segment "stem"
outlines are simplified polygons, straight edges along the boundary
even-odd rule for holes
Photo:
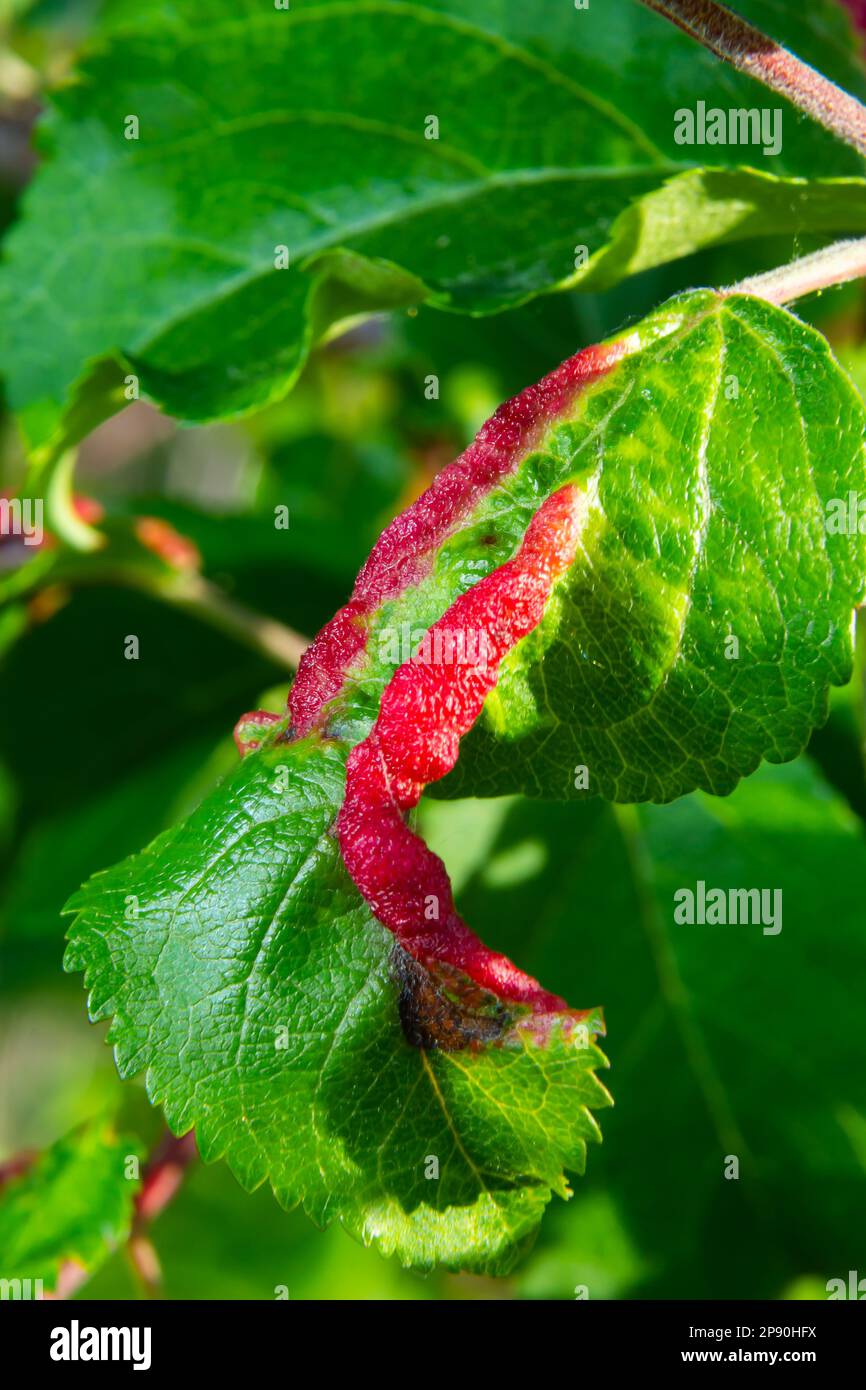
[[[146,1166],[141,1188],[136,1200],[135,1230],[139,1232],[159,1215],[176,1195],[186,1170],[197,1157],[194,1133],[191,1129],[183,1136],[177,1137],[167,1131],[151,1156]]]
[[[77,514],[74,503],[73,482],[77,456],[76,449],[69,449],[55,458],[50,465],[40,474],[43,485],[47,527],[73,550],[86,553],[98,550],[104,543],[104,539],[96,529],[85,522]]]
[[[721,291],[723,295],[748,294],[757,296],[777,305],[784,305],[810,293],[866,276],[866,237],[839,242],[771,271],[746,279]]]
[[[162,1281],[162,1271],[156,1251],[149,1234],[149,1227],[177,1195],[188,1167],[198,1158],[193,1130],[179,1138],[167,1130],[148,1160],[136,1200],[132,1226],[126,1247],[127,1256],[134,1275],[144,1295],[150,1297],[158,1295]],[[61,1267],[55,1298],[69,1298],[88,1277],[86,1272],[72,1262],[68,1262]]]
[[[866,108],[856,99],[800,59],[715,0],[640,0],[646,7],[667,18],[717,56],[786,98],[805,114],[866,156]]]
[[[127,1254],[134,1273],[145,1294],[151,1296],[157,1294],[162,1281],[162,1273],[158,1257],[148,1233],[149,1226],[165,1209],[178,1193],[187,1169],[198,1156],[193,1131],[179,1138],[167,1131],[148,1162],[136,1202],[134,1222],[127,1246]]]

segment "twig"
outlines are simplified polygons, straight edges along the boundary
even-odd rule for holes
[[[24,1174],[38,1157],[38,1150],[27,1150],[14,1155],[0,1163],[0,1185]]]
[[[866,277],[866,237],[842,241],[768,272],[746,279],[721,291],[725,295],[752,294],[777,305],[784,305],[815,291],[861,278]]]
[[[716,55],[786,98],[801,111],[866,156],[866,108],[860,102],[781,45],[762,33],[742,18],[714,0],[640,0],[646,7],[667,18]]]
[[[153,1221],[165,1208],[177,1193],[186,1170],[197,1157],[194,1133],[191,1129],[187,1134],[179,1138],[167,1132],[151,1156],[146,1166],[141,1188],[137,1196],[135,1206],[135,1225],[139,1228]]]
[[[134,1220],[127,1247],[130,1262],[146,1293],[152,1296],[158,1292],[162,1277],[158,1256],[148,1233],[149,1226],[165,1209],[174,1198],[179,1190],[187,1169],[198,1156],[193,1130],[178,1138],[167,1131],[163,1139],[154,1151],[145,1169],[142,1185],[136,1199]]]
[[[142,588],[189,612],[249,647],[276,664],[294,671],[308,643],[307,639],[282,623],[262,615],[233,599],[198,573],[190,572],[166,583],[153,586],[145,583]]]

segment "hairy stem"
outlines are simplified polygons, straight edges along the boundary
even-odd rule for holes
[[[742,18],[714,0],[640,0],[648,8],[670,20],[717,56],[786,98],[801,111],[866,156],[866,107],[853,97],[782,46],[762,33]]]
[[[157,1254],[147,1229],[177,1195],[188,1167],[196,1160],[197,1152],[193,1130],[179,1138],[167,1131],[149,1159],[136,1202],[133,1226],[127,1245],[127,1255],[134,1274],[146,1296],[152,1296],[158,1293],[162,1280],[162,1272]]]
[[[786,265],[744,280],[723,290],[724,295],[746,293],[762,298],[776,305],[785,305],[813,292],[860,278],[866,277],[866,237],[838,242]]]

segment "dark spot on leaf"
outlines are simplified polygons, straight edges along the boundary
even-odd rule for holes
[[[459,1051],[476,1045],[498,1042],[513,1023],[513,1016],[496,998],[454,970],[434,973],[396,943],[390,955],[391,974],[399,988],[398,1007],[404,1035],[412,1046],[429,1050]]]

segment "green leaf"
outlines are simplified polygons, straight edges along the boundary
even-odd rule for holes
[[[599,500],[583,550],[539,628],[506,664],[498,686],[462,750],[453,789],[492,792],[519,788],[533,795],[573,796],[576,766],[589,768],[589,793],[620,801],[669,800],[695,787],[724,794],[764,758],[777,763],[795,758],[826,714],[828,686],[845,684],[852,670],[853,610],[866,592],[866,536],[848,526],[848,496],[866,491],[863,405],[820,336],[784,313],[738,296],[624,367],[595,394],[583,417],[573,448],[600,434],[587,485]],[[836,532],[836,502],[844,509],[845,530]]]
[[[542,499],[568,482],[583,489],[587,510],[578,558],[554,589],[542,623],[507,656],[478,722],[463,740],[457,767],[437,789],[438,795],[492,795],[514,791],[557,799],[600,795],[618,801],[667,801],[697,788],[726,794],[761,762],[792,760],[825,717],[828,689],[851,677],[853,611],[866,593],[866,535],[849,526],[849,495],[866,496],[863,403],[820,335],[790,314],[751,297],[699,291],[675,298],[616,341],[626,352],[617,363],[583,389],[419,565],[419,575],[368,617],[365,651],[351,664],[342,689],[327,711],[327,729],[356,740],[375,720],[383,687],[419,637],[465,591],[513,555]]]
[[[92,1019],[114,1017],[109,1033],[122,1077],[145,1072],[150,1100],[161,1104],[175,1133],[194,1127],[203,1158],[225,1157],[242,1184],[253,1189],[267,1179],[284,1205],[300,1203],[321,1224],[336,1218],[358,1238],[419,1267],[505,1271],[530,1239],[552,1192],[569,1195],[563,1170],[583,1171],[586,1142],[599,1134],[589,1111],[609,1101],[593,1072],[604,1060],[592,1040],[595,1021],[579,1036],[557,1021],[540,1041],[519,1009],[504,1020],[464,992],[459,980],[434,980],[393,949],[393,937],[372,918],[343,866],[331,828],[344,788],[346,747],[314,738],[290,744],[272,744],[253,754],[180,826],[163,834],[141,854],[94,878],[68,905],[75,913],[65,965],[86,972]],[[498,1035],[494,1044],[424,1049],[409,1044],[400,1025],[408,1004],[422,1021],[449,1009]]]
[[[709,108],[770,110],[766,90],[725,68],[667,22],[623,0],[577,12],[570,6],[486,0],[380,0],[358,7],[339,0],[308,0],[281,11],[252,0],[216,0],[204,26],[193,0],[166,6],[150,1],[112,7],[104,44],[84,62],[79,81],[58,91],[41,136],[50,158],[27,197],[25,217],[9,237],[0,308],[6,331],[0,366],[33,448],[50,451],[116,406],[124,373],[133,370],[151,397],[182,418],[202,420],[253,409],[287,391],[315,338],[346,316],[420,302],[467,312],[490,312],[562,286],[604,287],[622,276],[720,242],[775,233],[866,231],[866,187],[857,155],[785,106],[781,151],[766,157],[761,146],[682,146],[674,140],[675,113],[700,95]],[[805,19],[770,10],[769,28],[857,95],[866,95],[851,39],[833,5],[820,2]],[[290,268],[276,269],[275,248],[288,247]],[[137,139],[124,137],[129,116],[138,119]],[[57,226],[74,227],[76,234],[58,242]],[[765,19],[763,3],[745,7]]]
[[[83,1126],[45,1151],[23,1175],[8,1182],[0,1190],[0,1269],[4,1280],[42,1281],[46,1291],[54,1291],[62,1267],[70,1261],[91,1274],[129,1234],[138,1179],[127,1177],[125,1167],[129,1157],[142,1158],[138,1141],[115,1134],[104,1121]],[[35,1291],[20,1296],[39,1296]]]
[[[352,1240],[337,1224],[321,1231],[299,1210],[289,1213],[276,1209],[271,1191],[263,1188],[252,1194],[242,1190],[225,1164],[194,1164],[187,1172],[180,1195],[161,1214],[154,1235],[160,1264],[162,1298],[173,1301],[190,1299],[265,1300],[288,1296],[293,1302],[316,1300],[431,1300],[461,1287],[462,1280],[444,1272],[421,1277]],[[128,1262],[116,1257],[87,1288],[88,1297],[103,1300],[127,1299],[136,1293]]]

